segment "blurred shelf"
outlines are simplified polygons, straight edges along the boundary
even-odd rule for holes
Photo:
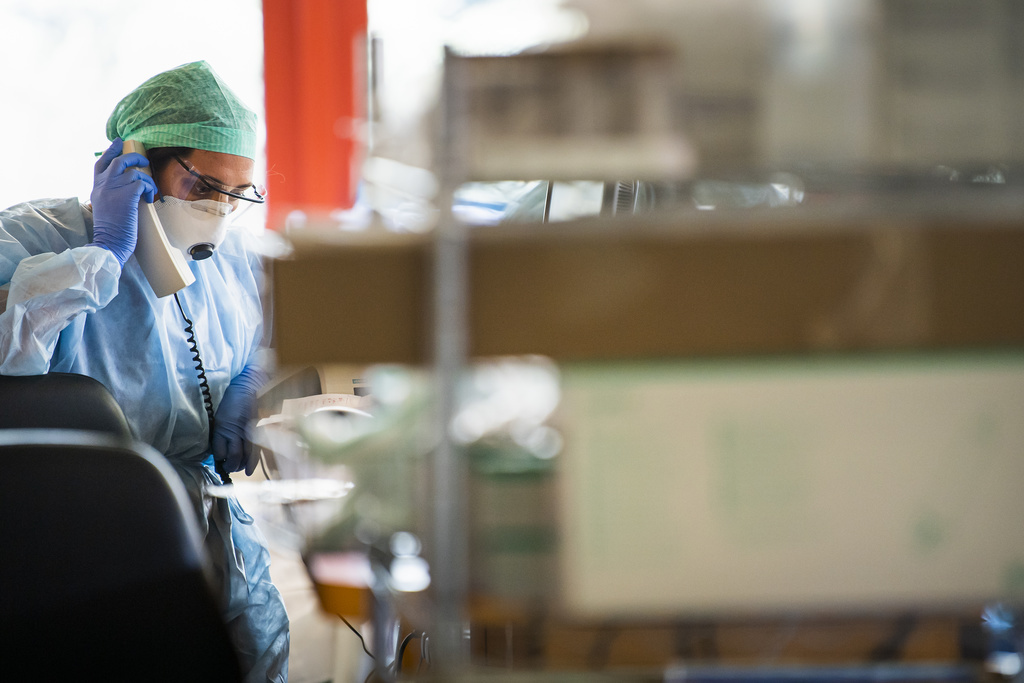
[[[777,210],[740,215],[714,212],[613,221],[596,219],[567,223],[481,227],[468,231],[468,339],[470,356],[541,354],[560,360],[576,360],[1021,346],[1024,333],[1024,220],[999,216],[831,215],[822,212]],[[278,358],[285,364],[348,363],[428,363],[430,359],[430,274],[434,245],[433,236],[378,233],[325,233],[312,230],[294,235],[295,254],[274,264],[275,333]]]

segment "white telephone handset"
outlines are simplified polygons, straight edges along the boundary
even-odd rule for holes
[[[193,283],[195,279],[181,251],[170,244],[164,232],[154,205],[142,199],[139,204],[137,245],[134,253],[148,281],[158,297],[168,296]],[[134,152],[145,155],[145,147],[141,142],[126,139],[123,144],[123,154]],[[152,176],[151,170],[147,167],[140,170]]]

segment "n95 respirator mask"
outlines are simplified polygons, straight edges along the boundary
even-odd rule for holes
[[[213,252],[224,240],[231,218],[233,207],[228,203],[209,200],[186,201],[172,196],[163,196],[154,203],[155,210],[170,244],[184,253],[186,257],[196,260],[201,260],[212,256]]]

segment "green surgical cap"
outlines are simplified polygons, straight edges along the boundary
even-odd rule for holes
[[[111,142],[116,137],[138,140],[148,148],[163,147],[184,147],[231,154],[255,159],[257,116],[227,86],[205,61],[186,64],[154,76],[134,90],[119,102],[107,122],[106,133]]]

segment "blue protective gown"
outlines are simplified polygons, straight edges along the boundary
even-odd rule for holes
[[[289,640],[288,620],[282,599],[269,576],[269,555],[264,537],[235,499],[211,498],[203,493],[205,485],[219,483],[210,455],[208,419],[184,321],[173,297],[156,298],[133,256],[122,269],[108,249],[88,245],[92,236],[92,213],[76,199],[52,199],[20,204],[0,213],[0,375],[35,375],[52,371],[85,374],[102,382],[116,397],[137,437],[166,455],[181,477],[195,507],[220,587],[223,612],[248,681],[286,681]],[[210,259],[189,262],[197,281],[177,294],[194,327],[194,334],[216,409],[229,383],[247,364],[263,364],[263,273],[260,258],[245,246],[250,237],[241,230],[232,230]]]

